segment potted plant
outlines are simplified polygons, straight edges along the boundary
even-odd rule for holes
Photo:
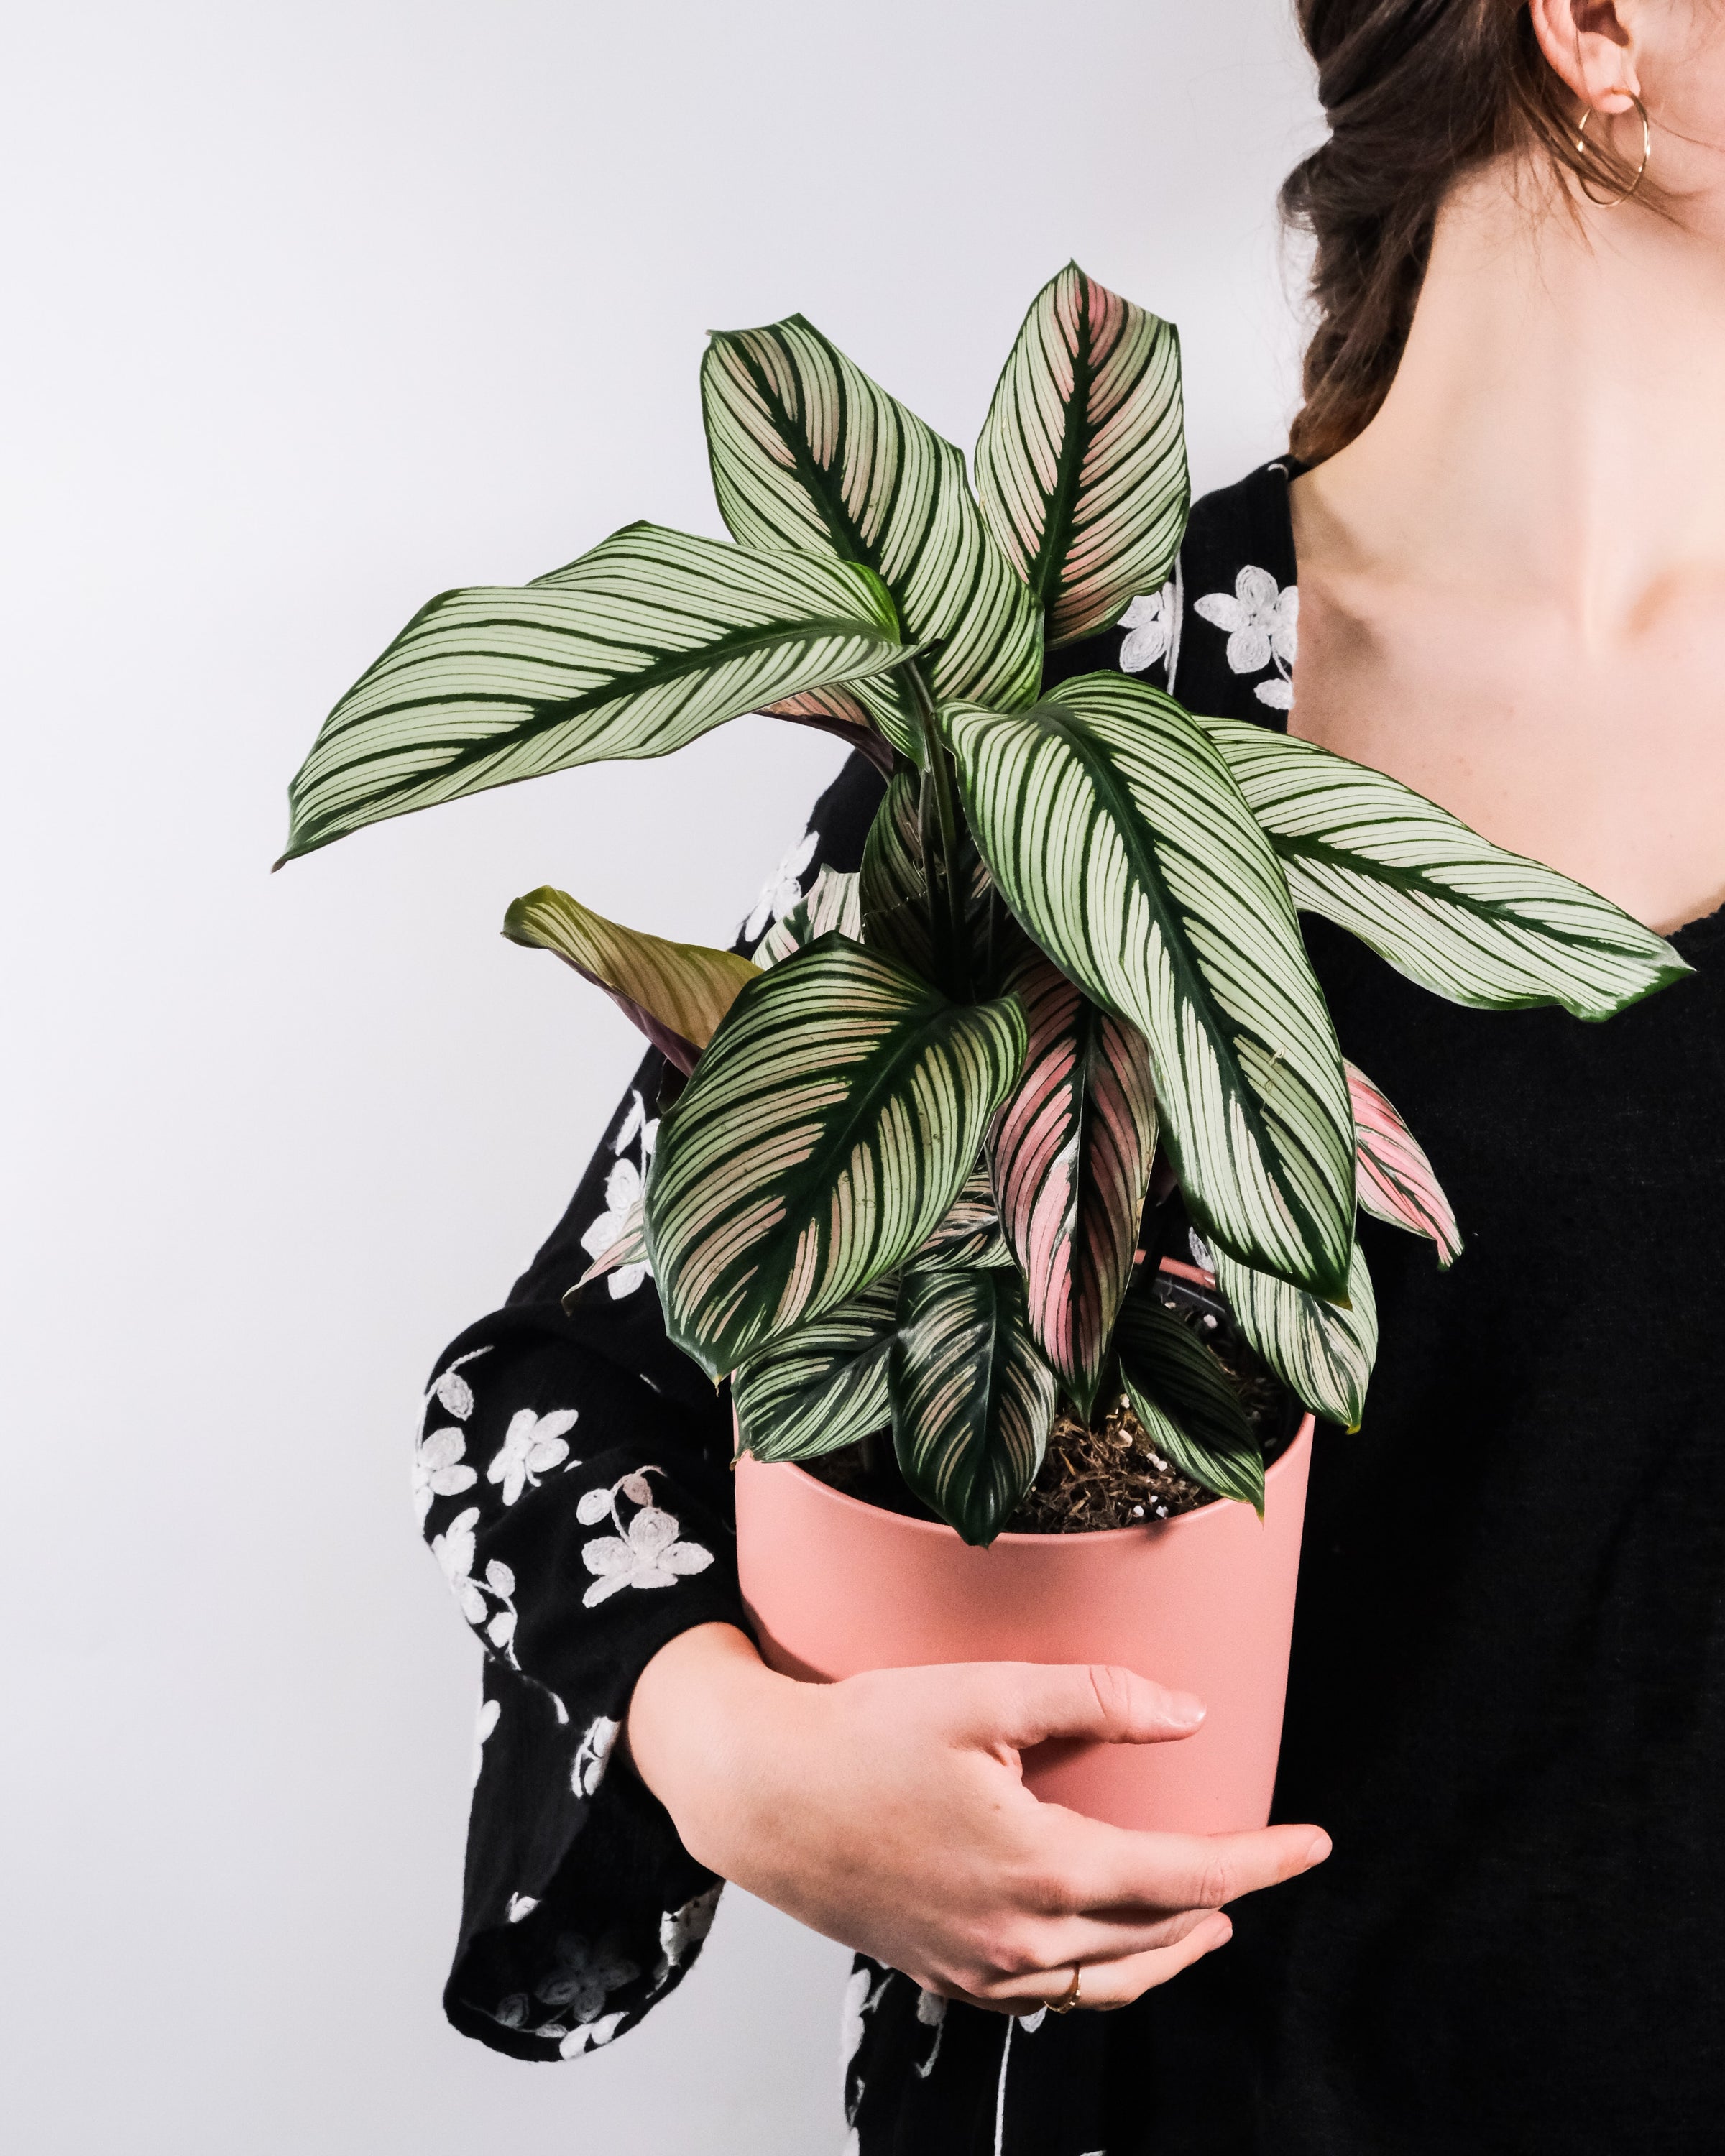
[[[1274,1776],[1312,1415],[1357,1426],[1376,1344],[1371,1285],[1353,1235],[1359,1205],[1457,1253],[1455,1224],[1422,1152],[1381,1092],[1344,1061],[1300,936],[1296,908],[1327,915],[1433,992],[1482,1007],[1552,1002],[1602,1019],[1686,970],[1669,946],[1591,891],[1488,844],[1399,783],[1293,738],[1196,713],[1117,671],[1044,682],[1045,654],[1106,628],[1173,567],[1189,501],[1175,330],[1068,265],[1035,297],[993,395],[968,481],[962,457],[801,318],[711,339],[701,376],[713,479],[732,545],[636,524],[525,588],[452,591],[428,603],[331,713],[293,786],[290,859],[379,819],[580,762],[665,754],[742,712],[761,710],[842,735],[880,768],[886,793],[856,875],[826,872],[752,957],[637,934],[548,887],[515,901],[505,933],[557,955],[610,993],[663,1050],[675,1075],[640,1210],[601,1261],[649,1263],[671,1339],[733,1392],[742,1581],[770,1658],[811,1675],[956,1656],[1124,1661],[1207,1697],[1210,1719],[1196,1739],[1032,1762],[1044,1790],[1141,1825],[1260,1824]],[[1165,1497],[1085,1533],[1065,1495],[1102,1471]],[[1261,1399],[1266,1369],[1306,1414],[1296,1431]]]

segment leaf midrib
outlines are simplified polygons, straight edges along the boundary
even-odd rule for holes
[[[1089,407],[1095,377],[1093,326],[1091,316],[1088,279],[1081,279],[1079,338],[1072,354],[1074,389],[1064,411],[1062,439],[1053,489],[1045,501],[1045,537],[1028,583],[1035,603],[1047,613],[1055,609],[1064,592],[1063,570],[1074,527],[1084,456],[1092,434]]]
[[[1180,994],[1197,1008],[1207,1037],[1213,1042],[1225,1086],[1243,1104],[1245,1117],[1255,1146],[1291,1215],[1322,1247],[1320,1224],[1289,1184],[1258,1101],[1240,1065],[1231,1025],[1219,1009],[1190,948],[1184,912],[1168,889],[1147,824],[1128,787],[1115,770],[1105,745],[1090,734],[1081,720],[1063,708],[1057,718],[1045,709],[1029,715],[1059,738],[1066,739],[1108,812],[1157,916]],[[1183,1170],[1184,1134],[1173,1130],[1169,1118],[1168,1138]],[[1158,1095],[1165,1101],[1169,1096],[1158,1074]],[[1132,1024],[1129,1013],[1116,1014]]]
[[[780,629],[735,631],[688,653],[662,660],[632,674],[619,675],[570,699],[534,700],[500,693],[462,692],[457,700],[466,709],[527,706],[531,716],[509,729],[480,742],[415,741],[415,751],[444,752],[444,760],[430,771],[423,767],[364,798],[367,804],[408,793],[525,744],[608,704],[744,658],[841,636],[897,649],[900,640],[853,619],[819,617],[799,622],[793,634]],[[332,724],[312,749],[313,757],[331,748],[352,732],[408,712],[451,702],[448,691],[395,701]],[[372,765],[398,759],[403,748],[398,742],[340,761],[335,774],[321,770],[309,778],[298,774],[289,794],[292,804],[323,789],[332,776],[361,773]],[[346,823],[357,804],[351,799],[308,824],[302,836],[310,837],[333,819]]]

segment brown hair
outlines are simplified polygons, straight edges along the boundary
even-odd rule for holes
[[[1626,189],[1635,175],[1589,133],[1577,150],[1575,99],[1539,51],[1525,0],[1297,0],[1300,26],[1318,69],[1317,90],[1332,130],[1328,140],[1291,172],[1280,193],[1283,216],[1317,240],[1310,285],[1318,319],[1304,359],[1304,403],[1290,431],[1293,454],[1312,463],[1334,454],[1359,433],[1380,408],[1404,352],[1441,202],[1455,181],[1497,155],[1531,148],[1606,198]]]

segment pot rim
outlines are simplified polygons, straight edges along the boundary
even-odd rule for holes
[[[1060,1535],[1022,1532],[1001,1533],[990,1546],[1083,1546],[1108,1544],[1134,1537],[1160,1538],[1176,1530],[1191,1530],[1207,1519],[1230,1517],[1233,1507],[1249,1508],[1245,1501],[1216,1498],[1210,1503],[1183,1514],[1124,1527]],[[760,1463],[752,1453],[742,1453],[735,1463],[739,1468],[745,1459],[753,1469],[784,1468],[819,1495],[817,1499],[922,1535],[948,1538],[960,1548],[970,1548],[949,1525],[891,1511],[832,1488],[792,1461]],[[1310,1445],[1315,1431],[1315,1416],[1308,1410],[1290,1443],[1266,1473],[1266,1496],[1297,1455]]]

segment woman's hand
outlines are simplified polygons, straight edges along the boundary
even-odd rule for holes
[[[1223,1904],[1309,1869],[1329,1853],[1328,1838],[1310,1825],[1206,1836],[1127,1831],[1035,1800],[1020,1779],[1019,1750],[1054,1737],[1135,1743],[1178,1740],[1200,1726],[1202,1705],[1120,1667],[993,1663],[874,1672],[829,1685],[800,1683],[769,1671],[741,1630],[716,1623],[682,1634],[658,1653],[637,1682],[626,1726],[629,1755],[697,1861],[810,1926],[948,1998],[1018,2015],[1060,1999],[1080,1966],[1085,2007],[1122,2006],[1225,1942],[1232,1933]]]

